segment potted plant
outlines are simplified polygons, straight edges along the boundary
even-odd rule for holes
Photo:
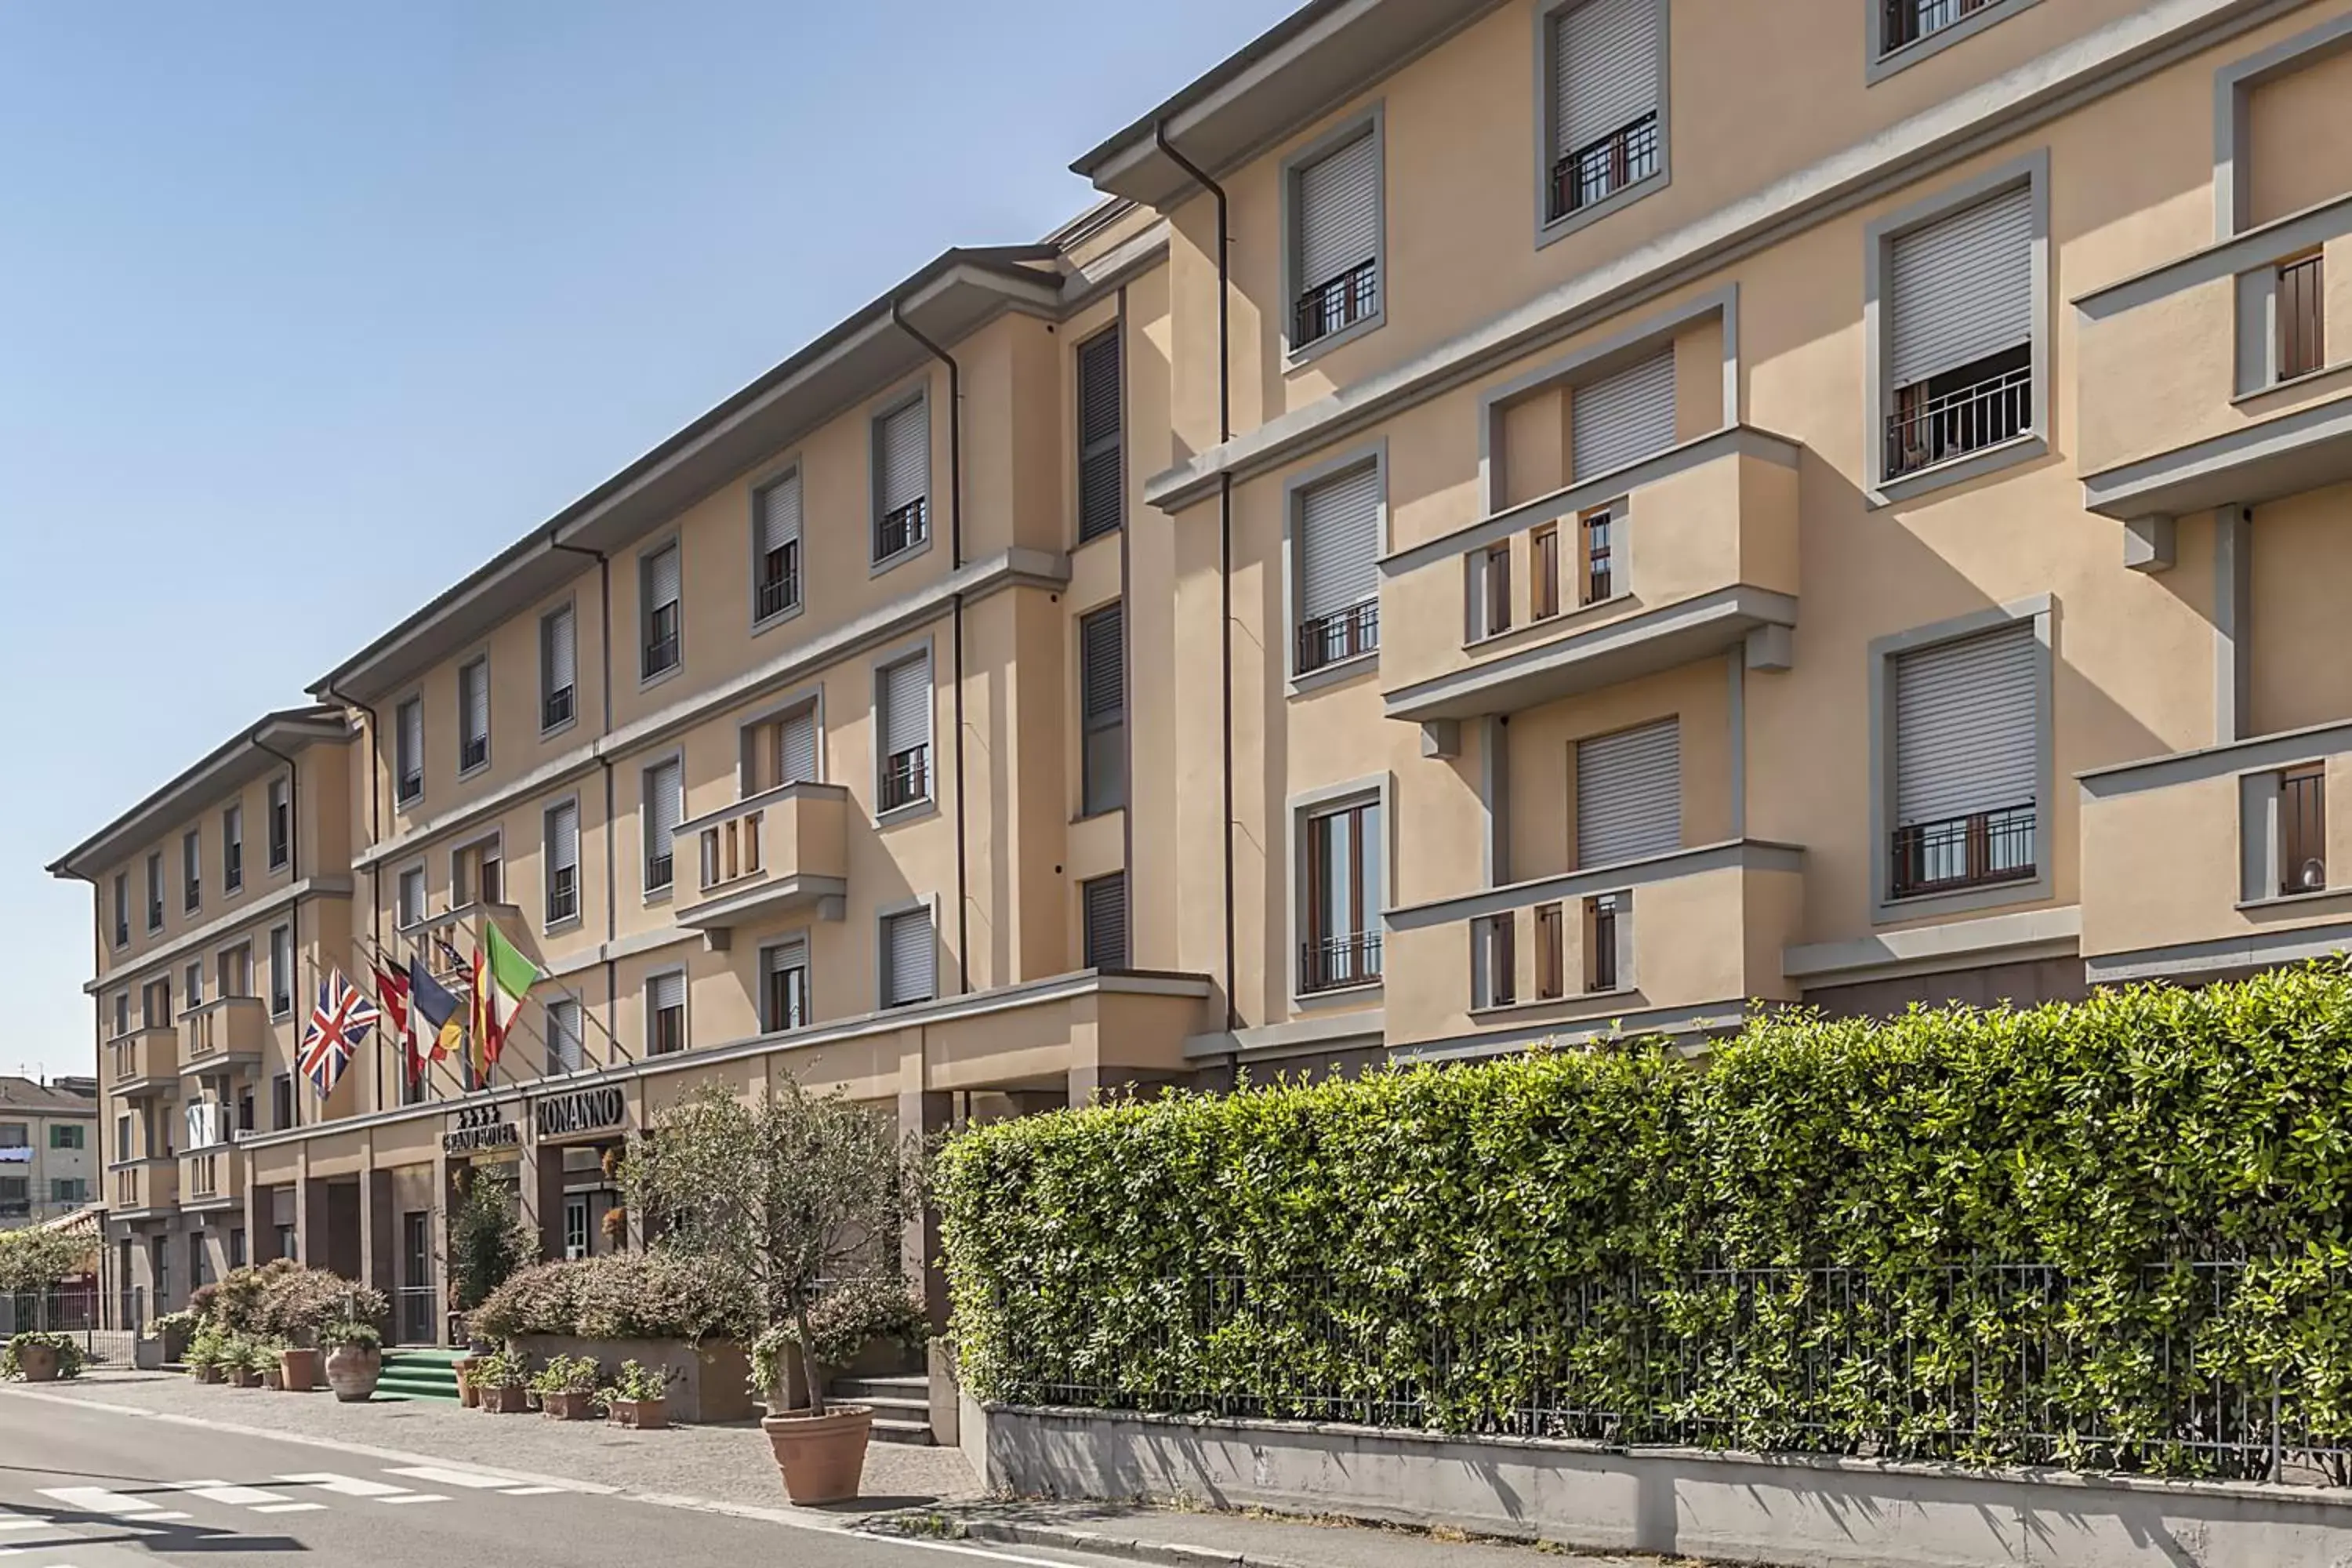
[[[215,1326],[205,1324],[195,1331],[184,1355],[184,1363],[198,1384],[217,1384],[223,1381],[224,1373],[223,1363],[226,1348],[226,1336]]]
[[[266,1374],[274,1373],[277,1368],[277,1352],[274,1344],[248,1336],[242,1336],[233,1342],[228,1364],[231,1386],[248,1389],[264,1386]]]
[[[282,1341],[257,1339],[253,1343],[253,1369],[258,1376],[261,1387],[272,1391],[284,1391],[283,1356],[287,1347]]]
[[[329,1323],[318,1332],[322,1344],[328,1347],[324,1368],[327,1380],[338,1402],[360,1403],[368,1401],[375,1392],[381,1374],[381,1332],[371,1323],[352,1318]]]
[[[470,1408],[478,1407],[480,1390],[473,1376],[482,1359],[481,1355],[469,1353],[456,1359],[452,1363],[452,1369],[457,1386],[461,1407]]]
[[[304,1393],[314,1391],[320,1383],[322,1370],[322,1352],[315,1347],[285,1344],[279,1351],[278,1387],[287,1392]]]
[[[641,1430],[660,1430],[667,1427],[667,1368],[658,1373],[649,1370],[635,1359],[624,1361],[614,1384],[601,1393],[612,1424]]]
[[[530,1387],[539,1397],[543,1415],[551,1419],[571,1421],[593,1419],[599,1389],[600,1368],[594,1361],[584,1356],[561,1354],[551,1357],[545,1368],[530,1380]]]
[[[501,1350],[478,1359],[471,1375],[478,1397],[478,1407],[488,1414],[521,1414],[529,1411],[529,1388],[522,1359],[510,1350]]]
[[[195,1335],[202,1329],[204,1321],[198,1312],[191,1309],[167,1313],[156,1319],[152,1326],[152,1336],[161,1342],[162,1359],[166,1363],[176,1362],[185,1363],[186,1354]]]
[[[828,1406],[808,1316],[822,1281],[863,1272],[877,1241],[894,1237],[920,1204],[920,1141],[900,1141],[895,1126],[840,1093],[814,1097],[790,1078],[754,1100],[739,1100],[721,1086],[708,1086],[663,1110],[625,1163],[625,1189],[647,1234],[745,1284],[771,1331],[791,1325],[791,1335],[772,1341],[769,1411],[762,1424],[791,1501],[807,1506],[856,1496],[873,1420],[870,1406]],[[772,1372],[786,1343],[802,1368],[805,1405],[791,1408]]]
[[[33,1383],[43,1383],[79,1376],[84,1358],[80,1343],[69,1335],[60,1332],[28,1331],[15,1333],[0,1354],[0,1376]]]

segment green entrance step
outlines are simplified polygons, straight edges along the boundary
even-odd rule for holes
[[[378,1387],[379,1396],[457,1402],[459,1398],[454,1363],[467,1352],[450,1349],[421,1347],[385,1351]]]

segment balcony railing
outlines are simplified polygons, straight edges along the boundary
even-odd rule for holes
[[[547,896],[547,922],[552,924],[576,918],[580,910],[577,867],[558,867],[551,875]]]
[[[461,740],[460,772],[468,771],[482,765],[488,761],[488,746],[487,736],[471,736]]]
[[[1378,931],[1364,931],[1311,941],[1301,945],[1300,993],[1310,994],[1379,982],[1382,973],[1382,935]]]
[[[2326,856],[2325,765],[2315,764],[2291,770],[2280,776],[2279,890],[2283,896],[2326,890],[2327,884]]]
[[[1892,479],[2010,439],[2032,427],[2032,371],[2030,363],[1944,395],[1906,396],[1887,422],[1886,474]]]
[[[1597,203],[1658,172],[1658,119],[1654,111],[1556,161],[1552,171],[1549,216],[1556,221]]]
[[[575,687],[567,685],[546,693],[542,700],[542,730],[552,729],[573,719],[575,709]]]
[[[643,648],[642,673],[648,679],[676,667],[681,658],[679,638],[676,630],[666,633],[658,633],[647,638]]]
[[[1886,0],[1882,53],[1890,53],[1949,27],[2000,0]]]
[[[876,523],[874,557],[877,562],[889,558],[923,542],[928,536],[928,498],[918,498],[886,514]]]
[[[1378,259],[1367,260],[1338,277],[1307,288],[1301,295],[1295,307],[1293,347],[1303,347],[1376,314],[1380,305]]]
[[[799,603],[800,590],[797,565],[787,563],[780,569],[772,570],[759,581],[756,595],[755,617],[763,620],[782,613]]]
[[[2277,282],[2277,319],[2278,324],[2277,374],[2281,381],[2310,374],[2326,366],[2324,257],[2313,254],[2279,266]]]
[[[928,746],[922,746],[893,754],[886,759],[880,782],[880,810],[887,811],[924,799],[929,794]]]
[[[706,891],[759,874],[762,868],[761,837],[763,812],[755,810],[701,829],[700,836],[700,885]]]
[[[2036,807],[2031,804],[1900,826],[1892,834],[1892,895],[1897,898],[2030,879],[2036,875]]]
[[[1304,619],[1298,627],[1297,668],[1301,675],[1375,650],[1379,647],[1379,603],[1374,599],[1323,616]]]

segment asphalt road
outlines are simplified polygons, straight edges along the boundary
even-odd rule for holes
[[[0,1394],[0,1552],[9,1568],[154,1568],[158,1561],[205,1568],[449,1568],[459,1563],[537,1568],[740,1562],[803,1568],[985,1568],[985,1564],[1071,1564],[1091,1561],[1059,1552],[881,1540],[829,1530],[669,1507],[596,1491],[532,1483],[453,1463],[425,1464],[285,1439],[249,1436],[114,1411]]]

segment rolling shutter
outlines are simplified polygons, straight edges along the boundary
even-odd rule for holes
[[[646,570],[647,613],[665,605],[676,603],[680,597],[680,566],[678,547],[672,543],[647,558]]]
[[[576,681],[576,632],[573,609],[568,605],[551,614],[548,620],[546,636],[547,690],[548,694],[573,688]]]
[[[683,1013],[686,996],[686,977],[681,972],[672,971],[649,976],[646,983],[647,1047],[650,1055],[662,1049],[659,1018],[664,1013],[677,1012],[681,1019],[681,1037],[677,1044],[683,1049]]]
[[[786,716],[781,722],[779,742],[780,783],[817,782],[818,774],[816,714],[813,705],[799,710]]]
[[[465,688],[464,698],[466,737],[468,741],[486,741],[488,736],[489,719],[489,694],[487,662],[478,660],[461,668],[461,681]]]
[[[565,998],[550,1003],[545,1009],[549,1033],[548,1044],[550,1070],[558,1073],[574,1072],[583,1068],[584,1054],[581,1006],[578,1001]]]
[[[797,471],[759,491],[757,509],[758,552],[763,558],[800,540],[802,524],[801,483]]]
[[[1667,450],[1675,444],[1675,402],[1674,354],[1671,348],[1648,360],[1574,390],[1571,416],[1573,478],[1576,483],[1630,466]]]
[[[671,855],[675,832],[681,818],[682,806],[678,763],[675,761],[662,763],[646,774],[646,818],[649,856]]]
[[[1378,467],[1370,465],[1311,487],[1302,494],[1299,505],[1300,615],[1307,620],[1318,619],[1377,597],[1381,485]]]
[[[2032,341],[2033,205],[2030,188],[2019,187],[1897,238],[1892,247],[1890,374],[1898,390]]]
[[[763,1011],[762,1027],[770,1032],[804,1026],[809,1021],[806,1015],[808,946],[805,937],[794,937],[763,952],[761,960],[761,1001]],[[797,986],[783,978],[799,972]]]
[[[1681,807],[1678,721],[1670,721],[1580,742],[1577,749],[1578,865],[1582,868],[1670,853],[1681,847]]]
[[[405,777],[422,773],[423,720],[421,701],[413,700],[402,706],[398,712],[397,761],[399,772]]]
[[[930,732],[932,690],[929,656],[924,654],[887,668],[883,678],[883,742],[886,758],[927,746]]]
[[[919,398],[883,417],[877,427],[877,475],[880,489],[880,515],[887,516],[928,496],[929,459],[929,433],[927,399]]]
[[[1587,147],[1635,122],[1654,110],[1658,104],[1659,24],[1655,0],[1588,0],[1559,13],[1553,20],[1554,156],[1560,157]]]
[[[1126,879],[1123,872],[1087,880],[1082,887],[1084,950],[1082,967],[1109,969],[1124,968],[1128,962]]]
[[[1115,605],[1083,617],[1079,623],[1082,716],[1087,721],[1116,719],[1124,708],[1124,683],[1123,608]]]
[[[1341,277],[1376,258],[1378,236],[1380,171],[1376,140],[1370,132],[1297,172],[1298,283],[1302,294]]]
[[[916,910],[885,918],[885,1005],[897,1006],[930,1000],[934,994],[934,942],[929,911]]]
[[[1125,483],[1123,464],[1121,349],[1116,326],[1081,345],[1077,356],[1079,463],[1078,484],[1078,538],[1082,542],[1116,530],[1123,521]]]
[[[2040,765],[2036,674],[2038,645],[2031,621],[1998,631],[1898,656],[1895,670],[1896,826],[1930,823],[2037,803]]]
[[[551,870],[577,869],[579,854],[578,809],[576,804],[568,802],[551,809],[547,823],[548,850]]]

